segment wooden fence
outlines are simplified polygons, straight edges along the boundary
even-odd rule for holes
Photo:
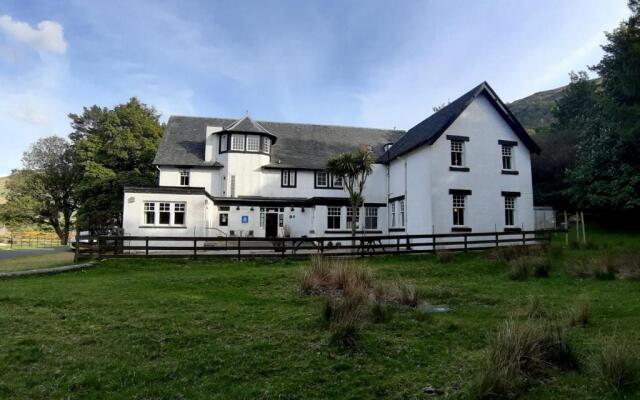
[[[353,239],[349,236],[266,238],[238,237],[166,237],[144,236],[76,236],[76,260],[87,257],[110,258],[160,257],[196,258],[219,257],[246,258],[284,256],[307,256],[313,254],[323,254],[334,256],[428,253],[444,250],[464,251],[485,249],[505,245],[523,245],[550,242],[555,231],[551,230],[538,231],[459,233],[406,235],[385,235],[357,236]]]
[[[12,236],[0,237],[0,243],[9,248],[14,249],[43,248],[61,246],[61,241],[57,236],[53,235],[10,235]]]

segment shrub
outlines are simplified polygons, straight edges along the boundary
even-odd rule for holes
[[[639,373],[639,366],[638,359],[636,354],[627,342],[619,340],[614,337],[606,341],[596,359],[596,366],[602,380],[616,391],[624,391],[632,388],[638,383]]]
[[[519,322],[512,320],[506,320],[491,340],[486,354],[485,367],[478,379],[473,389],[474,398],[495,398],[514,397],[521,393],[530,381],[547,376],[553,367],[563,369],[573,369],[578,366],[572,348],[563,331],[558,325],[545,325],[531,321]]]
[[[567,311],[567,321],[568,325],[572,327],[579,326],[584,327],[588,325],[590,321],[590,306],[588,302],[584,301],[575,305]]]
[[[616,255],[614,262],[619,278],[625,279],[640,280],[640,253],[636,252],[624,252]]]
[[[328,258],[320,256],[313,256],[311,259],[311,264],[310,268],[302,272],[299,279],[299,284],[301,291],[307,294],[330,294],[335,292],[339,292],[345,295],[362,294],[368,292],[372,286],[373,278],[370,270],[360,263],[350,259],[344,259]]]
[[[525,256],[512,260],[509,264],[509,277],[514,280],[526,280],[529,276],[542,277],[549,277],[550,261],[547,256],[531,256]]]

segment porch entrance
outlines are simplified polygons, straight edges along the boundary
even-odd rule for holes
[[[278,213],[272,212],[267,212],[265,215],[265,237],[269,238],[272,237],[277,237],[278,231]]]

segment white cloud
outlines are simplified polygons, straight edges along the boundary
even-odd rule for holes
[[[26,43],[38,50],[43,51],[61,54],[65,53],[67,46],[64,36],[62,25],[56,22],[45,20],[38,23],[36,28],[31,27],[28,23],[14,20],[9,15],[2,15],[0,18],[0,29],[15,40]]]

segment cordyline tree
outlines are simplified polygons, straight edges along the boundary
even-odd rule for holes
[[[18,226],[28,224],[42,224],[50,226],[55,231],[63,245],[67,244],[70,230],[72,229],[72,217],[77,208],[77,200],[75,193],[80,177],[78,169],[74,165],[70,143],[65,139],[55,136],[40,139],[34,143],[28,151],[24,153],[22,160],[23,168],[13,172],[11,177],[7,184],[7,203],[3,205],[0,211],[0,218],[10,226]]]
[[[328,162],[327,167],[328,171],[334,175],[342,177],[344,187],[348,194],[352,213],[351,234],[352,232],[352,246],[355,241],[357,216],[359,209],[364,202],[363,195],[362,195],[367,178],[372,172],[373,159],[369,150],[365,146],[360,146],[354,153],[341,153],[331,158]]]

